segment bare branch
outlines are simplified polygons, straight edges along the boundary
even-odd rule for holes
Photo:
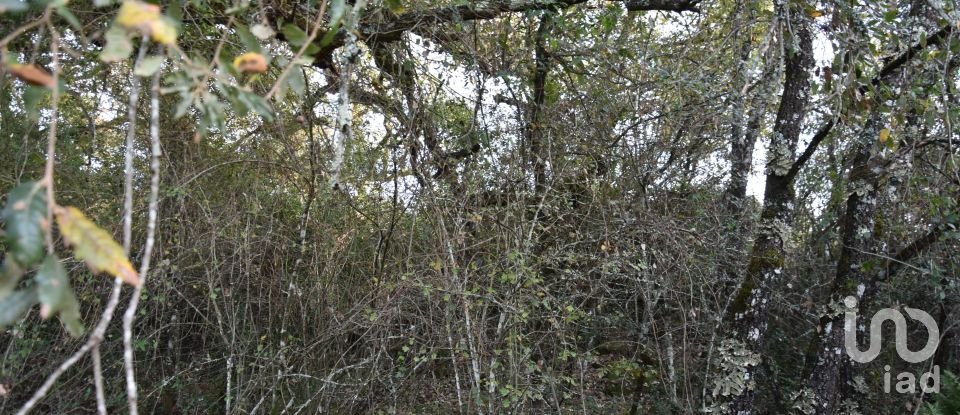
[[[906,246],[893,256],[893,260],[889,261],[887,269],[887,275],[894,275],[910,261],[915,258],[928,249],[946,232],[948,226],[942,225],[938,225],[928,232]]]
[[[154,74],[151,86],[151,103],[149,132],[151,147],[151,160],[150,164],[151,172],[150,190],[148,206],[148,215],[147,234],[141,261],[140,275],[145,283],[148,274],[155,240],[155,234],[158,211],[159,176],[161,148],[159,141],[159,125],[160,115],[159,110],[160,104],[159,100],[160,78],[161,70]],[[137,405],[138,395],[135,376],[132,341],[132,328],[144,284],[135,287],[123,317],[123,326],[124,364],[129,412],[132,415],[138,415],[138,409]]]
[[[837,122],[835,119],[831,119],[824,125],[817,132],[811,140],[803,152],[791,166],[787,176],[788,180],[792,181],[798,173],[799,171],[812,156],[815,152],[819,145],[829,134]]]
[[[119,300],[123,280],[116,278],[109,297],[99,321],[83,346],[61,364],[53,371],[25,404],[18,410],[17,415],[24,415],[30,412],[62,375],[88,353],[97,349],[103,340],[106,329],[112,319]],[[127,142],[125,152],[129,162],[126,172],[125,191],[124,230],[123,242],[125,254],[129,255],[129,249],[131,237],[129,226],[132,216],[132,160],[133,154],[132,143],[136,126],[136,105],[139,95],[139,80],[133,75],[129,97]],[[103,414],[106,405],[104,396],[102,371],[98,355],[94,360],[94,376],[98,410]],[[141,45],[139,52],[133,67],[138,67],[146,53],[145,40]],[[55,63],[54,68],[55,77],[58,69]]]

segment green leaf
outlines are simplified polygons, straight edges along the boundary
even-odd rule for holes
[[[176,27],[181,29],[183,21],[183,10],[185,7],[182,0],[178,1],[171,2],[169,6],[166,8],[168,21]]]
[[[230,103],[237,116],[242,117],[247,115],[250,110],[249,106],[238,99],[238,88],[230,85],[219,82],[215,82],[215,86],[219,89]]]
[[[55,9],[57,14],[69,23],[71,27],[78,31],[82,32],[82,26],[79,20],[68,8],[64,6],[60,6]]]
[[[287,24],[280,28],[286,40],[291,44],[295,46],[301,46],[309,38],[308,34],[297,26],[293,24]]]
[[[140,63],[134,70],[134,74],[138,76],[145,77],[151,76],[159,70],[165,58],[164,56],[150,56],[142,59]]]
[[[309,38],[309,35],[304,31],[295,25],[291,24],[286,24],[281,29],[285,39],[292,45],[294,50],[297,51],[304,45]],[[305,54],[312,55],[319,52],[320,48],[314,44],[312,44],[306,49]]]
[[[384,0],[385,5],[393,12],[398,14],[403,12],[405,9],[401,1],[402,0]]]
[[[258,38],[250,31],[246,25],[239,24],[235,25],[235,29],[242,43],[248,52],[254,52],[262,54],[262,47]]]
[[[206,135],[210,130],[215,129],[219,132],[223,132],[225,129],[224,105],[212,94],[204,91],[201,103],[197,107],[200,112],[200,126],[199,130],[201,134]]]
[[[0,13],[11,12],[20,12],[28,9],[29,5],[25,1],[19,0],[0,0]]]
[[[329,45],[335,38],[341,25],[341,21],[339,19],[332,23],[330,29],[326,32],[322,38],[319,43],[321,47]]]
[[[187,113],[194,103],[193,96],[190,92],[183,92],[179,95],[181,96],[181,101],[177,105],[175,111],[174,118],[179,118]]]
[[[897,17],[899,13],[898,9],[894,8],[884,13],[884,18],[885,22],[889,23],[894,21]]]
[[[42,259],[44,251],[45,228],[49,226],[46,216],[47,211],[46,194],[45,188],[34,182],[28,182],[16,187],[9,193],[6,206],[3,212],[3,217],[6,223],[6,233],[5,237],[10,256],[23,268],[29,267]]]
[[[220,69],[234,77],[234,79],[239,79],[241,74],[229,59],[229,58],[222,56],[217,57],[218,62],[218,66]]]
[[[244,105],[255,112],[268,121],[273,121],[273,110],[267,101],[258,95],[252,92],[243,90],[238,90],[237,99]]]
[[[126,59],[132,54],[133,46],[126,31],[122,28],[117,26],[113,26],[104,35],[107,42],[100,55],[100,59],[105,62],[109,63],[121,61]]]
[[[268,121],[273,121],[273,109],[264,98],[248,90],[224,84],[217,83],[217,87],[224,93],[234,106],[235,111],[241,116],[245,115],[251,110],[259,115]]]
[[[2,300],[8,296],[16,287],[20,279],[24,273],[24,270],[11,258],[8,256],[0,266],[0,300]]]
[[[330,18],[331,28],[335,27],[341,20],[345,14],[346,8],[346,0],[332,0],[331,8],[330,13]]]
[[[35,287],[31,287],[27,289],[17,291],[0,301],[0,328],[8,326],[14,323],[21,318],[24,313],[37,302],[37,295]]]
[[[58,313],[62,322],[72,336],[76,337],[82,334],[84,330],[80,317],[79,304],[69,283],[66,270],[55,255],[48,255],[41,265],[35,278],[38,298],[41,305],[40,312],[41,317],[46,319]]]
[[[298,65],[294,65],[296,66],[292,67],[287,79],[287,82],[291,90],[293,90],[299,97],[303,97],[306,90],[306,83],[302,68]]]
[[[40,105],[49,93],[49,89],[45,87],[37,86],[29,84],[25,86],[23,95],[24,109],[30,120],[36,120],[39,115],[39,109]]]

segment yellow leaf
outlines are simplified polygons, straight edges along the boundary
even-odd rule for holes
[[[177,31],[175,26],[166,18],[161,13],[160,7],[156,5],[137,0],[125,0],[122,5],[118,13],[116,20],[118,24],[129,30],[136,30],[148,35],[155,41],[161,44],[167,45],[171,45],[175,44],[177,36]]]
[[[265,57],[259,53],[249,52],[236,57],[233,63],[234,67],[241,73],[262,73],[267,71],[267,63]]]
[[[74,254],[79,259],[84,260],[93,273],[106,272],[134,286],[139,286],[141,282],[139,276],[125,255],[121,246],[114,240],[110,234],[101,228],[84,215],[80,210],[74,207],[59,208],[56,213],[56,219],[61,233],[68,244],[73,247]]]
[[[884,144],[888,141],[890,133],[890,129],[884,128],[879,133],[879,141]]]
[[[808,15],[813,18],[818,18],[824,16],[824,12],[814,9],[812,9],[808,11]]]
[[[175,26],[165,19],[159,19],[151,23],[150,28],[150,34],[152,39],[158,43],[169,46],[175,44],[178,34]]]
[[[152,23],[160,19],[161,15],[159,6],[147,3],[137,0],[126,0],[122,4],[117,16],[117,23],[129,29],[148,30]]]

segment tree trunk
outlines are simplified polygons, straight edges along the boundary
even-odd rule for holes
[[[528,122],[525,129],[529,148],[529,157],[533,172],[536,193],[540,194],[545,189],[546,179],[546,162],[544,152],[544,139],[542,113],[545,100],[545,90],[547,78],[549,71],[549,55],[545,47],[546,36],[552,23],[552,12],[543,12],[536,35],[535,68],[532,88],[533,96]]]
[[[762,96],[758,97],[759,105],[752,108],[749,115],[745,109],[747,98],[747,90],[749,83],[748,64],[752,47],[751,35],[747,32],[742,39],[741,45],[739,66],[734,84],[733,111],[731,119],[731,134],[729,159],[730,163],[730,180],[726,192],[726,198],[731,212],[740,212],[746,194],[748,181],[753,163],[753,153],[757,137],[760,122],[765,111],[765,100]],[[744,21],[752,20],[752,12]],[[738,14],[744,13],[741,9]]]
[[[878,237],[875,233],[878,175],[872,165],[871,149],[880,131],[879,114],[875,113],[870,117],[858,138],[855,149],[854,164],[849,175],[846,211],[840,223],[842,247],[836,270],[836,276],[832,287],[831,312],[821,317],[817,336],[811,344],[809,355],[813,355],[808,362],[808,387],[813,396],[800,396],[807,401],[803,405],[812,407],[816,414],[832,414],[845,405],[855,405],[856,389],[852,386],[853,372],[851,361],[847,356],[844,341],[844,332],[856,328],[844,326],[844,299],[852,297],[862,306],[867,303],[875,288],[865,270],[864,263],[877,258],[870,254],[875,250]],[[852,401],[844,404],[844,400]]]
[[[773,300],[773,290],[783,271],[785,242],[789,236],[794,204],[793,175],[789,173],[794,163],[796,147],[809,98],[809,70],[813,64],[811,35],[807,21],[799,11],[789,13],[790,20],[784,29],[785,38],[790,32],[786,27],[791,27],[793,35],[783,42],[796,47],[786,55],[784,87],[770,143],[763,208],[757,237],[751,251],[744,279],[727,313],[727,320],[732,326],[732,337],[724,340],[720,348],[721,372],[716,382],[715,392],[727,397],[729,401],[719,404],[731,413],[750,414],[755,412],[756,385],[763,383],[757,378],[760,374],[761,354],[768,330],[769,310]],[[781,16],[787,15],[780,9]]]

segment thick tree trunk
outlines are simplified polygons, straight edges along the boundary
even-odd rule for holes
[[[715,382],[715,393],[727,397],[719,402],[720,409],[739,414],[755,413],[756,385],[766,383],[757,377],[762,374],[762,352],[768,328],[769,310],[784,261],[784,246],[793,217],[793,182],[800,169],[830,132],[836,122],[830,121],[815,134],[806,150],[794,161],[797,141],[808,101],[809,71],[812,64],[812,47],[808,23],[800,12],[791,13],[793,39],[786,39],[785,43],[800,48],[789,53],[786,62],[785,84],[770,145],[763,210],[757,238],[751,253],[745,277],[727,313],[726,320],[732,324],[733,336],[723,341],[720,348],[721,373]],[[868,146],[866,156],[854,161],[867,167],[851,173],[851,179],[861,184],[854,187],[857,199],[848,202],[848,211],[856,217],[847,225],[855,229],[863,229],[876,201],[875,189],[864,186],[878,167],[870,165],[871,160]],[[923,41],[916,44],[885,64],[871,82],[875,87],[885,83],[924,48],[939,44],[952,32],[951,26],[946,26]],[[847,383],[840,379],[840,363],[825,362],[821,373],[811,384],[822,384],[818,402],[836,403],[836,397]],[[867,299],[874,279],[864,279],[863,288],[858,284],[845,288],[863,292],[860,297]],[[874,140],[879,133],[878,121],[863,132],[865,139]],[[860,260],[851,252],[846,263],[841,263],[838,268],[848,268]],[[829,324],[836,336],[840,326]],[[836,342],[838,338],[827,336],[825,342]],[[864,95],[869,89],[863,85],[858,91]],[[814,350],[827,350],[818,344]],[[826,331],[827,320],[821,330]],[[836,354],[836,347],[828,349]],[[858,277],[851,275],[844,280]]]
[[[799,396],[803,407],[812,407],[816,414],[834,414],[839,408],[856,404],[852,362],[847,356],[844,341],[844,332],[856,328],[844,326],[844,299],[851,296],[862,306],[872,294],[875,288],[863,266],[865,262],[877,258],[870,254],[876,249],[875,220],[877,204],[878,169],[872,166],[871,150],[874,146],[880,130],[879,114],[873,114],[859,136],[855,146],[854,164],[849,175],[846,211],[840,223],[842,247],[836,270],[836,275],[831,292],[835,296],[831,300],[832,312],[822,315],[818,329],[818,338],[811,343],[810,354],[815,356],[807,361],[814,366],[809,368],[808,385],[809,396]]]
[[[738,414],[755,413],[756,386],[764,381],[757,378],[761,374],[762,352],[768,330],[769,310],[772,304],[774,288],[783,273],[785,242],[789,236],[794,204],[793,175],[789,172],[794,163],[796,147],[809,98],[809,70],[813,63],[811,37],[808,23],[800,12],[789,13],[793,20],[788,22],[793,34],[783,41],[788,45],[795,45],[794,49],[789,51],[786,60],[784,87],[770,143],[763,208],[757,237],[751,251],[743,282],[728,310],[727,320],[732,326],[732,337],[725,339],[720,349],[720,377],[716,381],[715,393],[725,396],[728,401],[720,404],[723,410]],[[785,37],[790,32],[784,28]]]

